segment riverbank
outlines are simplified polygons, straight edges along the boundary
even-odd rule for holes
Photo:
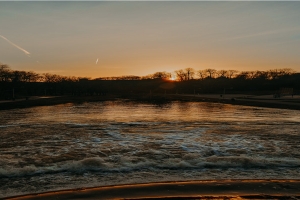
[[[300,110],[300,95],[291,96],[287,96],[280,98],[275,98],[271,95],[255,95],[233,94],[228,94],[224,95],[214,94],[203,94],[193,95],[178,94],[174,95],[169,95],[169,99],[179,100],[184,101],[196,101],[220,103],[236,105],[254,106],[259,107],[275,108],[286,109]]]
[[[46,96],[30,97],[26,99],[25,98],[21,99],[6,101],[0,101],[0,110],[6,110],[18,108],[25,108],[39,106],[48,106],[61,104],[72,103],[79,103],[96,101],[100,101],[115,100],[117,97],[113,95],[110,95],[106,96]]]
[[[124,185],[107,186],[88,188],[83,188],[67,190],[48,192],[37,194],[32,194],[7,198],[8,199],[17,199],[36,200],[41,199],[45,200],[50,199],[97,199],[101,200],[122,199],[156,200],[161,199],[227,199],[296,199],[300,198],[300,180],[209,180],[205,181],[170,182]]]
[[[75,103],[92,102],[99,101],[118,100],[122,99],[145,102],[156,103],[163,103],[171,101],[184,101],[207,102],[220,103],[236,105],[240,105],[272,108],[289,109],[300,110],[300,96],[290,96],[279,98],[274,98],[270,95],[254,95],[232,94],[221,95],[217,94],[199,94],[195,95],[183,94],[169,94],[165,95],[116,95],[94,96],[59,96],[37,97],[31,97],[27,99],[20,99],[13,101],[0,101],[0,110],[5,110],[19,108],[25,108],[39,106],[46,106],[69,103]]]

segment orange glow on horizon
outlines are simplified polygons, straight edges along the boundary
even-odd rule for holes
[[[168,79],[171,81],[176,81],[177,79],[177,78],[176,74],[174,74],[172,73],[170,78]]]

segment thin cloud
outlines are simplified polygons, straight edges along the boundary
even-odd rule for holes
[[[98,59],[97,57],[96,64],[98,63]]]
[[[14,43],[9,40],[5,37],[1,35],[0,36],[2,38],[15,47],[22,51],[28,56],[30,56],[30,52],[27,51]]]

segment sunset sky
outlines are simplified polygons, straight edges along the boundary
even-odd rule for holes
[[[0,2],[0,62],[9,65],[12,69],[21,70],[31,70],[41,73],[47,72],[63,75],[86,76],[93,78],[107,76],[134,75],[145,75],[159,71],[165,71],[172,72],[176,70],[191,67],[197,70],[209,68],[219,69],[254,70],[265,70],[279,68],[291,68],[300,72],[300,2],[238,2],[233,2]]]

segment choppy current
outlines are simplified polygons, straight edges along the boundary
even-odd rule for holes
[[[119,184],[182,180],[227,179],[299,179],[300,175],[300,153],[299,149],[300,133],[300,111],[228,105],[212,103],[188,102],[174,102],[163,104],[152,104],[127,101],[108,101],[79,104],[66,104],[62,105],[0,111],[0,197],[53,190],[72,188]]]

